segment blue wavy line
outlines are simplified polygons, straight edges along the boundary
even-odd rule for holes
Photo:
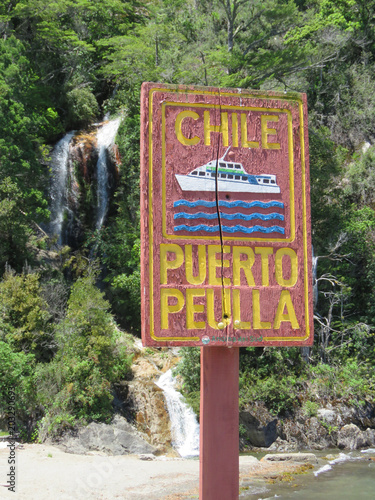
[[[251,208],[255,207],[266,208],[275,207],[284,208],[284,203],[278,201],[262,202],[261,201],[245,202],[241,200],[229,202],[222,200],[221,199],[218,203],[219,206],[223,206],[229,208],[236,207]],[[182,206],[195,207],[199,206],[210,207],[216,207],[216,201],[211,202],[203,200],[190,201],[186,200],[178,200],[174,202],[174,207]]]
[[[242,232],[248,234],[255,233],[253,232],[272,233],[277,232],[283,234],[285,233],[285,229],[281,227],[277,226],[265,227],[257,225],[252,227],[246,227],[239,225],[234,226],[222,226],[221,228],[223,232],[233,233],[238,232]],[[174,228],[174,231],[185,231],[192,232],[203,231],[212,233],[215,232],[219,232],[219,226],[213,226],[199,225],[195,226],[179,225]]]
[[[258,219],[266,221],[275,219],[283,221],[284,217],[282,214],[276,213],[265,214],[255,213],[248,215],[241,213],[228,214],[220,212],[220,219],[233,220],[237,219],[249,221],[254,219]],[[178,219],[182,218],[187,219],[205,219],[210,220],[217,219],[217,213],[208,213],[200,212],[192,214],[183,212],[174,214],[174,219]]]

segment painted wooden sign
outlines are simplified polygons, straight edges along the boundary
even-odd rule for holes
[[[142,88],[141,115],[142,325],[142,338],[145,345],[188,345],[277,346],[310,345],[313,341],[310,212],[306,98],[304,94],[282,94],[258,91],[176,86],[144,83]]]

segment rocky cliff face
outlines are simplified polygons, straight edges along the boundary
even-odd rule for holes
[[[343,402],[335,402],[326,402],[324,407],[318,408],[313,415],[306,415],[302,409],[297,411],[293,417],[285,418],[277,418],[268,412],[264,405],[258,404],[248,408],[240,413],[241,445],[242,449],[251,449],[268,446],[270,450],[282,452],[306,449],[320,450],[328,448],[358,449],[375,445],[375,406],[368,403],[362,407],[349,406]]]

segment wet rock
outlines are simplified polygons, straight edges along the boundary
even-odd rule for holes
[[[246,411],[242,411],[239,416],[239,420],[245,430],[244,436],[247,441],[253,446],[258,447],[264,447],[268,448],[277,438],[277,419],[273,419],[265,423],[261,423],[255,416],[250,413]]]
[[[367,444],[367,438],[366,434],[359,429],[359,427],[354,424],[349,424],[344,426],[338,431],[337,440],[337,446],[342,449],[354,450],[365,447]]]
[[[138,430],[147,436],[147,440],[162,453],[172,453],[171,425],[166,403],[163,392],[155,383],[161,375],[175,364],[178,359],[169,350],[164,348],[160,350],[152,350],[152,353],[143,353],[139,352],[134,358],[132,367],[133,377],[128,386],[128,396],[126,400],[127,407],[126,413],[131,416]]]
[[[147,439],[163,453],[170,451],[172,444],[170,420],[163,392],[153,381],[141,380],[134,380],[129,385],[129,399],[132,401],[134,417],[137,428],[147,435]]]
[[[316,456],[312,453],[279,453],[277,454],[268,454],[264,456],[261,460],[261,462],[288,462],[309,463],[317,463],[318,461]]]

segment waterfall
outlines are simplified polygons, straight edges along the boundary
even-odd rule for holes
[[[96,213],[96,217],[92,221],[92,228],[100,229],[104,222],[108,209],[110,194],[110,151],[114,144],[115,138],[122,118],[116,118],[100,124],[94,124],[95,128],[93,131],[84,131],[75,136],[75,131],[69,132],[56,144],[51,154],[50,167],[51,171],[50,204],[51,219],[46,230],[50,236],[57,236],[58,245],[67,244],[76,247],[82,239],[86,222],[90,215]],[[85,207],[86,214],[82,213],[83,202],[85,198],[85,189],[89,190],[94,182],[96,182],[97,199],[90,206],[91,211],[87,217],[88,211]],[[81,175],[84,179],[84,184],[79,180]]]
[[[168,411],[171,423],[172,443],[174,447],[183,458],[190,457],[199,455],[199,425],[196,416],[191,408],[183,401],[183,397],[175,388],[175,380],[170,369],[160,377],[155,384],[163,390],[167,404]]]
[[[314,249],[312,246],[312,269],[313,289],[313,301],[314,309],[316,309],[318,301],[318,288],[317,273],[318,259],[319,257],[314,255]]]
[[[108,208],[109,194],[107,160],[108,149],[113,145],[121,120],[121,118],[117,118],[107,122],[103,126],[98,129],[97,134],[98,159],[97,166],[97,215],[96,228],[99,229],[102,227]]]
[[[69,161],[69,148],[70,142],[75,132],[73,131],[67,134],[57,143],[52,152],[50,165],[52,175],[50,197],[51,195],[51,203],[50,207],[51,215],[51,221],[49,224],[49,233],[58,236],[58,244],[62,245],[62,229],[64,217],[64,213],[67,207],[67,195],[66,191],[68,171]]]

